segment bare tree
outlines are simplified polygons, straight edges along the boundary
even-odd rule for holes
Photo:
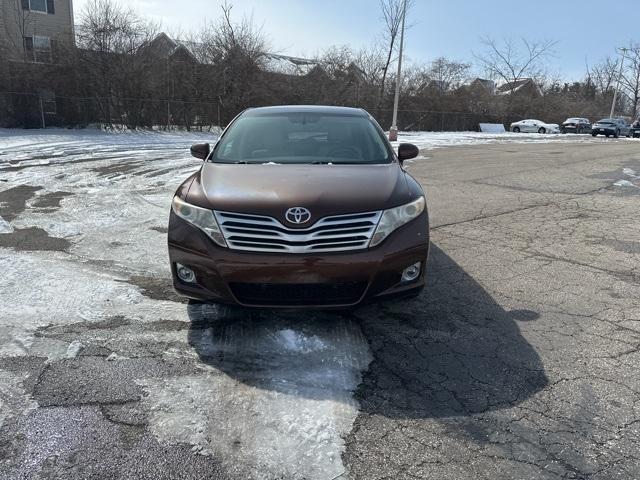
[[[640,103],[640,44],[632,44],[626,51],[625,67],[621,81],[621,85],[625,92],[628,96],[631,104],[631,113],[635,120],[640,113],[638,110]]]
[[[268,42],[261,28],[257,27],[252,16],[245,16],[238,22],[234,21],[232,17],[233,5],[226,0],[220,5],[222,12],[222,17],[206,26],[197,40],[200,44],[202,53],[209,62],[216,63],[238,54],[257,63],[261,60],[268,47]]]
[[[196,40],[200,61],[217,67],[209,80],[216,85],[218,91],[217,98],[221,110],[227,110],[236,113],[246,107],[266,102],[265,98],[269,96],[268,86],[259,80],[260,67],[268,61],[267,54],[269,47],[268,40],[260,27],[255,24],[253,17],[245,16],[239,21],[234,20],[232,16],[233,5],[226,0],[221,5],[222,15],[219,19],[206,25]],[[220,112],[219,117],[224,116],[224,112]]]
[[[382,65],[382,76],[380,81],[379,100],[379,107],[380,107],[384,97],[386,85],[390,67],[394,60],[394,55],[397,49],[398,40],[402,23],[402,19],[405,9],[409,11],[413,4],[413,0],[380,0],[383,24],[382,43],[385,50],[385,59]]]
[[[544,68],[543,61],[553,53],[552,51],[557,42],[549,40],[534,43],[523,38],[518,44],[510,39],[506,39],[499,43],[488,37],[481,40],[486,52],[474,56],[487,73],[490,78],[502,80],[505,84],[511,85],[511,94],[515,90],[517,81],[525,77],[533,78],[539,80],[544,74]]]
[[[612,93],[615,88],[616,83],[619,72],[619,62],[608,57],[606,59],[590,68],[588,73],[590,81],[592,82],[598,94],[605,95]]]
[[[471,65],[467,63],[454,61],[448,59],[444,57],[439,57],[432,62],[427,72],[430,79],[434,81],[438,89],[441,94],[458,87],[467,79]]]
[[[24,60],[34,60],[27,58],[27,50],[24,43],[25,39],[34,28],[36,17],[31,10],[23,9],[20,2],[16,1],[9,1],[5,7],[9,12],[5,21],[5,39],[6,45],[0,47],[8,51],[21,52]]]
[[[118,3],[114,0],[92,0],[82,11],[77,31],[79,74],[85,77],[90,86],[88,93],[95,98],[96,104],[101,111],[105,123],[110,125],[116,115],[119,123],[125,123],[132,127],[136,126],[144,104],[140,101],[129,101],[124,99],[138,99],[150,97],[146,72],[152,68],[151,58],[145,54],[145,48],[157,34],[158,29],[156,25],[137,15],[133,10]]]

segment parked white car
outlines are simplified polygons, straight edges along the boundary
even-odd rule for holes
[[[516,122],[511,124],[510,130],[515,133],[521,133],[560,134],[560,128],[558,124],[548,124],[539,120],[529,119]]]

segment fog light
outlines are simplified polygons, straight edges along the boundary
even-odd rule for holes
[[[182,282],[189,283],[195,283],[196,277],[194,272],[189,268],[177,263],[176,265],[176,269],[178,277]]]
[[[402,283],[407,283],[415,281],[419,277],[421,273],[421,266],[423,265],[419,262],[407,268],[403,271],[402,278]]]

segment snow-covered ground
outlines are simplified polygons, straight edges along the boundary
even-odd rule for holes
[[[253,473],[262,472],[265,477],[292,478],[294,472],[309,479],[331,479],[342,474],[343,437],[351,428],[358,406],[352,395],[371,356],[358,326],[346,320],[328,320],[320,315],[268,314],[256,322],[244,316],[228,323],[214,306],[188,305],[144,291],[151,285],[168,283],[165,229],[172,195],[183,179],[199,168],[201,162],[188,155],[191,143],[216,141],[216,134],[201,133],[127,132],[115,133],[87,130],[0,130],[0,213],[0,240],[8,239],[0,254],[0,357],[36,356],[54,362],[80,354],[87,339],[56,340],[37,334],[44,327],[101,322],[121,316],[141,326],[160,320],[209,323],[197,330],[179,329],[173,332],[129,331],[124,338],[92,336],[91,341],[113,350],[112,361],[137,355],[136,350],[125,346],[166,341],[176,346],[163,354],[191,360],[198,368],[192,373],[164,378],[138,378],[146,393],[143,400],[153,433],[163,442],[186,444],[205,455],[212,454],[233,463],[244,462]],[[413,142],[423,149],[457,145],[534,142],[593,142],[614,141],[580,136],[420,132],[400,134],[400,142]],[[4,419],[37,407],[24,390],[21,375],[0,371],[0,427]],[[46,248],[12,239],[37,234],[54,245]],[[626,172],[630,185],[639,185],[635,170]]]
[[[202,164],[188,154],[191,143],[216,141],[214,134],[145,132],[117,133],[65,130],[29,131],[0,130],[0,246],[0,321],[0,358],[39,357],[55,363],[82,354],[83,349],[99,345],[114,352],[108,359],[125,362],[142,354],[141,346],[166,342],[176,346],[163,354],[169,357],[178,357],[195,365],[196,372],[164,378],[136,378],[146,393],[142,402],[154,434],[162,443],[191,445],[194,451],[220,458],[232,468],[242,465],[255,478],[334,478],[342,474],[343,436],[349,432],[358,410],[353,394],[370,359],[367,343],[356,323],[314,315],[269,315],[258,322],[242,316],[229,323],[225,313],[204,305],[186,305],[173,298],[150,295],[145,289],[170,283],[165,231],[171,199],[178,185]],[[152,328],[107,334],[97,329],[68,340],[53,339],[39,334],[42,329],[109,322],[112,318],[124,318],[138,326],[163,321],[204,324],[203,328],[158,332]],[[0,370],[0,426],[8,418],[38,408],[23,388],[24,377]],[[37,236],[57,240],[53,248],[13,241],[21,235]],[[225,362],[212,361],[221,355]]]
[[[529,134],[521,133],[517,134],[508,132],[502,133],[456,132],[400,132],[398,143],[405,142],[412,143],[423,149],[431,149],[443,147],[485,144],[502,144],[506,143],[515,144],[574,142],[578,141],[582,143],[600,143],[610,141],[625,141],[640,142],[640,139],[623,138],[617,139],[608,139],[604,137],[594,137],[590,135],[560,134],[543,134],[533,133]]]

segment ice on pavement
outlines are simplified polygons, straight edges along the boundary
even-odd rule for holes
[[[264,314],[259,319],[250,319],[239,314],[233,319],[216,321],[207,308],[194,305],[190,307],[190,318],[199,322],[209,317],[211,322],[191,331],[189,341],[205,367],[203,374],[159,380],[143,380],[146,394],[144,401],[151,414],[151,424],[155,434],[166,442],[191,444],[201,454],[215,454],[230,466],[243,465],[248,469],[244,474],[253,478],[288,478],[327,479],[336,478],[344,472],[340,456],[344,449],[343,436],[349,431],[359,409],[352,395],[371,359],[367,343],[357,325],[349,320],[326,314]]]
[[[310,336],[306,336],[298,332],[288,329],[277,332],[276,337],[281,345],[288,350],[304,353],[326,350],[327,346],[321,339],[314,335]]]

